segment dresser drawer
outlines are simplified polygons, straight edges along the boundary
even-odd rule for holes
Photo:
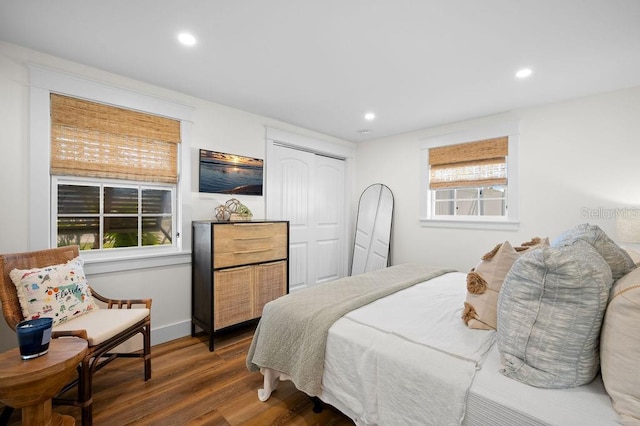
[[[214,226],[213,251],[213,262],[214,268],[221,268],[239,265],[264,262],[286,258],[288,250],[287,243],[287,223],[234,223]]]

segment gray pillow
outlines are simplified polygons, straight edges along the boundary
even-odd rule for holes
[[[614,241],[610,239],[602,229],[595,225],[590,225],[586,223],[577,226],[565,232],[559,236],[553,241],[552,246],[557,247],[570,244],[577,239],[581,239],[587,242],[595,248],[610,266],[612,273],[613,279],[617,280],[635,268],[635,264],[627,252],[618,246]]]
[[[506,277],[498,298],[498,317],[497,340],[503,367],[500,372],[506,376],[530,385],[543,388],[567,388],[589,383],[599,370],[599,333],[612,282],[611,269],[599,253],[588,242],[578,239],[571,244],[560,247],[544,247],[523,254],[514,264]]]

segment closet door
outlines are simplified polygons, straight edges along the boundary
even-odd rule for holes
[[[345,171],[344,161],[279,145],[274,145],[272,154],[267,163],[267,218],[290,220],[290,264],[289,287],[292,291],[344,276],[345,265],[344,188]]]
[[[312,283],[318,283],[335,280],[341,276],[342,267],[347,259],[347,254],[342,250],[345,245],[344,209],[345,165],[343,160],[328,157],[315,154],[315,178],[313,195],[315,199],[314,219],[315,233],[315,260],[316,264],[315,279]]]

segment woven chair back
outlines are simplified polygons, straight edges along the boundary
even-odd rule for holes
[[[78,246],[67,246],[57,248],[21,253],[6,254],[0,255],[0,299],[2,303],[2,309],[4,317],[9,327],[14,330],[17,324],[24,319],[17,294],[16,288],[9,275],[13,269],[25,269],[40,268],[64,263],[78,256],[79,252]]]

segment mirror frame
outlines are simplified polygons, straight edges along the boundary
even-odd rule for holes
[[[391,241],[393,222],[394,197],[390,188],[383,184],[377,183],[369,186],[362,193],[359,200],[352,254],[351,275],[355,275],[387,267],[390,263],[391,247]]]

